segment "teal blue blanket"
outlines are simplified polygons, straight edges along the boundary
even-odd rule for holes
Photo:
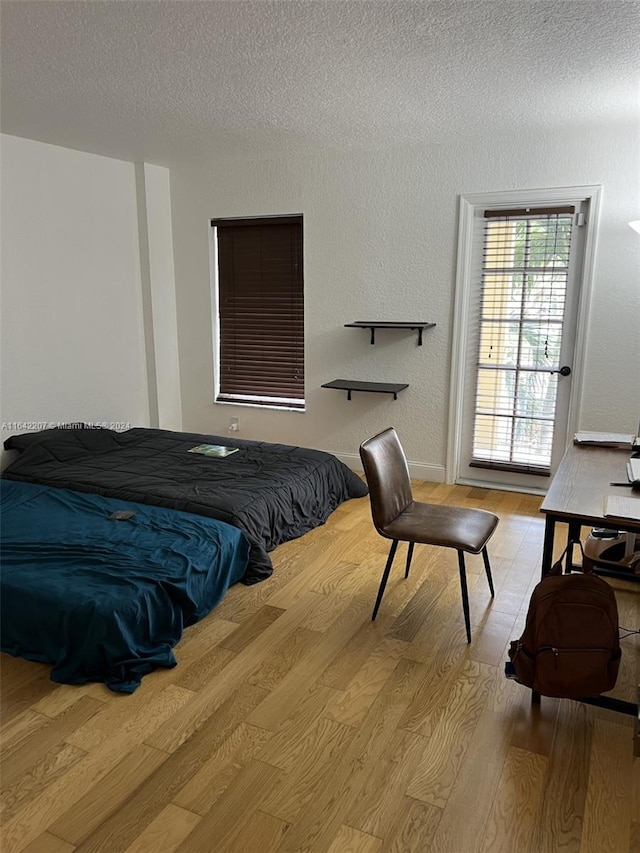
[[[51,680],[69,684],[97,681],[118,692],[134,692],[143,676],[157,668],[176,666],[173,648],[182,635],[183,628],[203,618],[222,598],[228,588],[243,576],[248,562],[249,544],[241,530],[216,520],[179,511],[44,486],[4,480],[0,482],[1,539],[0,622],[2,652],[52,664]],[[113,517],[114,513],[133,513],[120,521]]]

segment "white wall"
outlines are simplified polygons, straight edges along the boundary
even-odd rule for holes
[[[639,216],[637,127],[593,128],[557,133],[548,131],[500,139],[462,138],[456,145],[402,148],[372,152],[334,152],[312,157],[274,161],[229,160],[187,163],[171,170],[172,221],[168,220],[169,178],[167,170],[145,164],[143,188],[136,191],[135,165],[8,136],[2,136],[2,421],[40,422],[78,420],[149,424],[149,400],[157,402],[159,426],[180,429],[180,396],[183,429],[225,434],[231,416],[240,417],[240,435],[324,448],[355,459],[361,439],[391,424],[398,429],[416,474],[441,480],[445,461],[458,198],[462,193],[581,184],[603,184],[604,192],[586,356],[587,371],[579,428],[634,431],[640,412],[640,285],[640,239],[625,223]],[[292,413],[214,404],[208,221],[212,217],[282,214],[304,214],[307,413]],[[419,349],[415,333],[379,333],[375,348],[368,344],[368,332],[344,328],[344,323],[367,318],[436,321]],[[347,394],[319,388],[333,378],[409,382],[397,401],[382,395]],[[146,256],[149,298],[146,318],[157,377],[147,376],[141,265]],[[175,338],[171,226],[173,230],[177,299],[178,347]],[[138,215],[142,210],[147,223],[146,244],[141,252]]]
[[[184,429],[226,433],[230,416],[238,416],[242,436],[297,443],[355,456],[361,440],[391,424],[397,428],[410,458],[428,479],[440,479],[445,465],[458,197],[464,193],[557,186],[603,184],[604,192],[586,358],[587,379],[584,389],[579,428],[634,432],[640,413],[640,290],[638,282],[640,238],[625,224],[639,212],[637,127],[592,128],[519,134],[500,139],[475,136],[450,145],[405,148],[371,153],[339,152],[302,159],[258,162],[235,161],[190,163],[172,170],[172,201]],[[304,221],[307,413],[301,414],[226,406],[212,403],[211,317],[208,218],[245,216],[302,212]],[[343,323],[370,318],[437,322],[418,349],[415,334],[379,333],[375,347],[369,345],[368,332],[343,328]],[[395,400],[383,395],[355,394],[349,403],[344,392],[320,389],[322,383],[335,378],[408,382],[410,387]]]
[[[168,169],[147,163],[136,164],[142,289],[149,392],[150,426],[180,431],[182,422],[179,368],[173,247],[170,200],[170,175]]]
[[[3,436],[24,430],[11,422],[42,423],[76,420],[146,426],[149,418],[144,351],[135,175],[133,164],[5,135],[1,137],[2,171],[2,407]]]

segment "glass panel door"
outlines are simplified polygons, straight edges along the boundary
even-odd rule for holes
[[[451,425],[448,462],[451,481],[544,492],[565,451],[569,436],[569,413],[575,418],[577,401],[571,397],[575,369],[582,376],[582,355],[576,352],[576,340],[584,345],[584,334],[578,334],[578,319],[587,299],[582,280],[586,263],[592,269],[595,240],[587,219],[593,203],[597,214],[598,188],[580,187],[561,195],[561,189],[524,191],[464,196],[461,201],[460,234],[452,374]]]
[[[557,391],[571,243],[572,213],[539,216],[511,215],[486,220],[482,272],[482,288],[476,382],[476,396],[471,465],[545,474],[550,470]]]

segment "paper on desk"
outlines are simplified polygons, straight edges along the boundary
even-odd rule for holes
[[[604,497],[604,506],[603,508],[605,517],[615,517],[640,521],[640,499],[638,498],[615,495],[608,495]]]
[[[598,432],[579,432],[574,435],[574,443],[581,444],[607,446],[630,446],[634,443],[635,436],[630,434],[602,433]]]

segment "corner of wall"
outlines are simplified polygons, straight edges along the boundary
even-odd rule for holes
[[[144,328],[150,420],[152,426],[179,431],[182,427],[181,394],[180,386],[175,285],[170,196],[169,172],[167,168],[139,162],[136,167],[136,181]]]

